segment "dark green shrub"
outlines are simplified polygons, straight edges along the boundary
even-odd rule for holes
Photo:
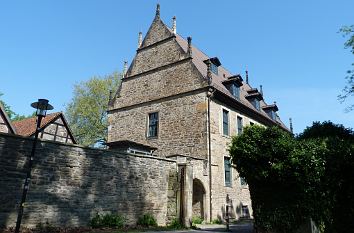
[[[183,229],[185,228],[183,224],[181,223],[179,219],[175,218],[168,226],[169,229],[173,229],[178,230]]]
[[[222,221],[219,219],[214,219],[214,221],[213,219],[211,223],[214,224],[222,224]]]
[[[197,216],[193,216],[192,219],[192,225],[195,226],[197,224],[202,224],[203,220],[201,217]]]
[[[92,218],[90,222],[90,226],[93,228],[108,227],[120,228],[124,227],[126,220],[124,217],[118,214],[110,214],[100,215],[97,213],[95,217]]]
[[[157,222],[154,216],[150,214],[144,214],[143,216],[138,219],[137,225],[147,227],[153,226],[157,226]]]

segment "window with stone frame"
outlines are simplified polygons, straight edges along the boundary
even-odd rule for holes
[[[244,177],[240,177],[240,182],[241,186],[244,186],[242,187],[247,186],[247,183],[245,178]]]
[[[231,187],[232,185],[232,174],[231,163],[231,159],[228,157],[224,157],[224,172],[225,182],[225,186]]]
[[[152,112],[154,113],[149,113],[148,120],[148,137],[157,137],[158,135],[158,131],[159,119],[158,112]]]
[[[222,113],[223,113],[222,119],[223,123],[222,128],[223,126],[223,135],[228,136],[229,136],[229,111],[228,111],[224,109],[223,109]]]
[[[238,135],[241,135],[243,131],[243,118],[238,116],[237,119],[237,127]]]

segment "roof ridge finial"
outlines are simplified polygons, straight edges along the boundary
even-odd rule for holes
[[[123,72],[123,77],[125,78],[127,73],[128,67],[128,62],[126,61],[124,61]]]
[[[263,96],[263,87],[264,86],[260,85],[260,92]]]
[[[172,21],[172,30],[174,35],[176,35],[176,16],[173,16]]]
[[[192,44],[191,46],[192,37],[189,36],[188,38],[187,36],[188,46],[187,52],[190,57],[192,57]]]
[[[249,80],[248,71],[247,68],[245,72],[246,74],[246,83],[249,84]]]
[[[160,16],[160,4],[158,3],[157,2],[156,11],[155,17],[159,18]]]
[[[290,130],[292,134],[293,132],[293,126],[292,119],[290,116],[289,120],[290,126]]]
[[[142,33],[140,30],[138,37],[138,50],[142,45],[142,40],[143,42]]]
[[[207,66],[207,74],[208,84],[211,85],[212,78],[211,67],[211,62],[209,58],[206,62]]]

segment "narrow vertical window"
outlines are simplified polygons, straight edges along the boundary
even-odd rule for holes
[[[225,186],[231,187],[232,176],[231,171],[231,162],[229,157],[224,157],[224,168],[225,182]]]
[[[243,130],[243,121],[242,117],[237,117],[237,123],[238,135],[241,135]]]
[[[247,186],[247,183],[244,177],[240,177],[240,182],[241,186]]]
[[[153,112],[155,113],[149,113],[148,126],[148,137],[157,137],[158,135],[158,124],[159,120],[158,116],[158,112]]]
[[[229,112],[227,110],[223,109],[223,135],[224,135],[228,136],[229,134]]]
[[[254,107],[259,111],[260,109],[260,103],[258,99],[256,98],[251,101],[251,102]]]

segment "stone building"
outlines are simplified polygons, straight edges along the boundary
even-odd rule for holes
[[[40,130],[38,137],[42,139],[72,144],[76,144],[76,141],[62,112],[60,112],[49,114],[43,118],[41,123]],[[27,137],[33,137],[35,133],[36,127],[36,123],[37,117],[33,117],[13,122],[14,127],[16,130],[16,134]]]
[[[10,119],[5,111],[4,107],[0,102],[0,132],[2,133],[6,133],[15,134],[15,129],[12,124]]]
[[[283,129],[288,130],[278,117],[277,113],[278,109],[276,104],[268,104],[264,101],[262,91],[249,85],[247,72],[245,78],[238,74],[233,74],[223,67],[220,60],[216,57],[210,57],[192,45],[191,38],[185,39],[176,33],[176,20],[174,16],[171,29],[160,19],[160,8],[158,4],[155,17],[144,39],[139,35],[137,52],[129,68],[125,73],[117,92],[110,101],[108,113],[109,126],[108,131],[108,145],[113,148],[125,141],[133,141],[139,145],[145,145],[149,148],[154,148],[153,155],[176,159],[179,169],[180,191],[178,199],[179,207],[178,214],[184,221],[188,225],[193,217],[200,217],[208,222],[216,219],[224,220],[226,215],[226,206],[228,202],[230,216],[236,219],[252,217],[251,201],[247,184],[231,164],[228,148],[232,136],[242,133],[243,127],[252,124],[257,124],[267,126],[277,125]]]

